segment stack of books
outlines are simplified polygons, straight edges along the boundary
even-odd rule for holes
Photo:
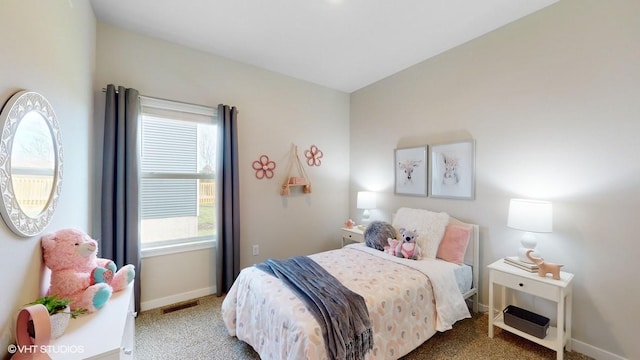
[[[526,271],[533,272],[537,272],[538,270],[538,265],[521,261],[517,256],[511,256],[509,257],[505,257],[504,259],[505,263],[506,263],[524,270]]]

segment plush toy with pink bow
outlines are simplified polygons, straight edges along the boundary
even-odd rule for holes
[[[134,266],[129,264],[118,269],[112,260],[97,257],[98,246],[96,241],[80,230],[74,229],[63,229],[53,233],[44,235],[41,239],[41,245],[43,252],[44,263],[51,271],[51,281],[47,295],[55,295],[61,299],[71,299],[70,309],[86,308],[89,312],[94,312],[104,306],[114,291],[120,291],[133,281],[135,274]]]

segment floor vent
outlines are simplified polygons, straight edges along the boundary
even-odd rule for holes
[[[162,314],[165,314],[193,307],[199,305],[199,301],[197,300],[192,300],[194,301],[190,301],[176,304],[172,305],[162,308]]]

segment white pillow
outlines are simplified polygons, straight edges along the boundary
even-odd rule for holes
[[[449,214],[442,212],[438,213],[423,209],[401,208],[396,212],[392,225],[397,229],[404,228],[408,230],[415,230],[418,235],[417,242],[421,249],[424,258],[428,258],[435,259],[439,245],[444,235],[446,227],[449,222]]]

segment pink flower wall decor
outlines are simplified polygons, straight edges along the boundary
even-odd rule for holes
[[[255,175],[257,179],[265,179],[263,178],[271,179],[274,174],[273,170],[277,167],[274,161],[269,160],[269,157],[265,155],[261,155],[258,160],[254,161],[252,164],[252,168],[257,171]]]
[[[307,160],[307,164],[310,166],[320,166],[321,164],[321,160],[319,160],[323,157],[323,153],[317,146],[313,145],[312,145],[309,150],[305,150],[305,156]]]

